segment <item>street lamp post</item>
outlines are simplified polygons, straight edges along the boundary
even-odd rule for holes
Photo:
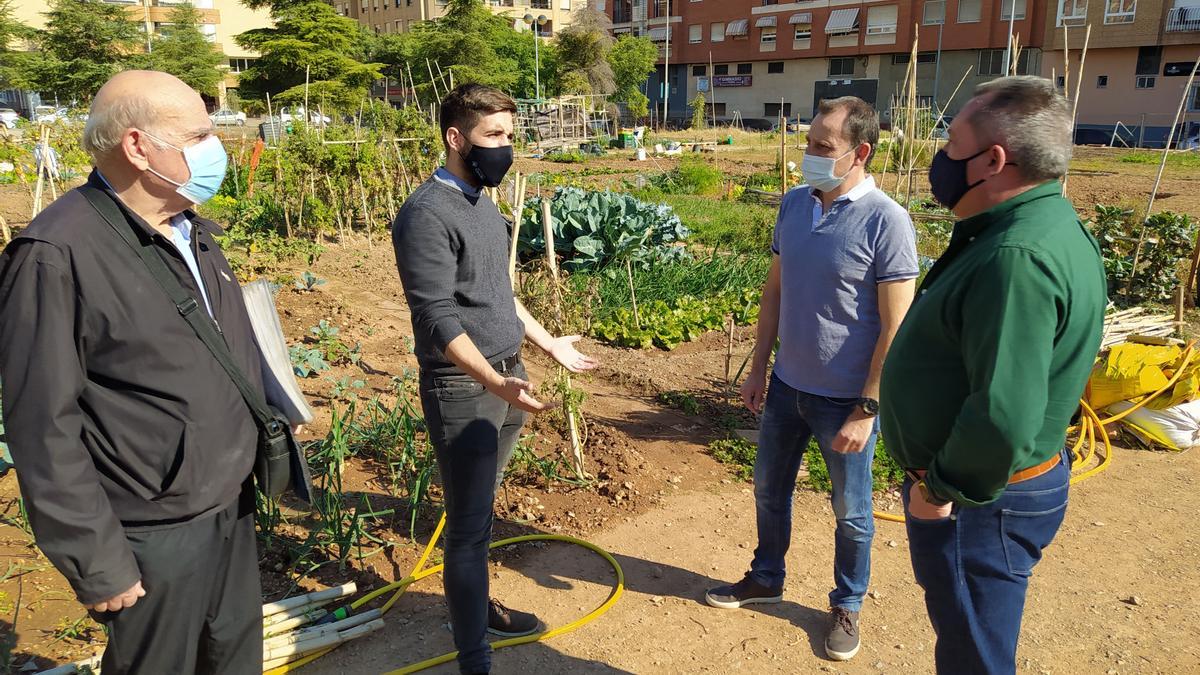
[[[539,27],[544,25],[548,22],[548,18],[543,14],[536,17],[528,13],[523,17],[523,21],[532,28],[534,37],[535,53],[535,98],[541,101],[540,88],[540,68],[539,45]]]

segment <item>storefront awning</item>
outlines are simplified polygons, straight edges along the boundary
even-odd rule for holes
[[[812,12],[794,13],[789,19],[789,24],[794,25],[811,25],[812,21]]]
[[[739,19],[730,22],[727,27],[725,33],[726,36],[746,36],[748,33],[749,23],[748,19]]]
[[[777,16],[765,16],[757,19],[755,23],[755,28],[773,27],[777,26]]]

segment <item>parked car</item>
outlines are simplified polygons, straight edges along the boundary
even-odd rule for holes
[[[280,117],[285,122],[303,121],[306,120],[304,106],[298,106],[294,108],[285,107],[280,109]],[[320,127],[328,126],[332,119],[312,110],[307,117],[307,121],[310,125]]]
[[[247,118],[245,112],[235,112],[230,109],[220,109],[210,114],[210,120],[217,126],[245,126]]]
[[[16,125],[16,123],[20,116],[16,111],[10,108],[0,108],[0,124],[3,124],[6,129],[13,129]]]
[[[948,129],[953,120],[953,116],[949,115],[944,115],[934,123],[933,137],[944,140],[948,140]]]

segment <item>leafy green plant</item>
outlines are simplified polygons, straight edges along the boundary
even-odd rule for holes
[[[352,379],[348,376],[344,376],[338,379],[325,378],[333,383],[329,393],[329,398],[337,400],[346,401],[357,396],[357,391],[365,387],[365,381],[357,379]]]
[[[713,161],[693,156],[685,155],[673,170],[650,177],[650,184],[667,194],[677,194],[707,196],[715,196],[721,194],[724,184],[724,175]]]
[[[732,315],[736,325],[748,325],[757,320],[760,294],[759,289],[746,289],[739,293],[729,293],[705,300],[684,296],[670,302],[656,301],[639,305],[637,316],[631,309],[619,308],[610,319],[594,322],[591,332],[595,337],[618,346],[646,349],[652,347],[670,350],[682,343],[691,341],[708,331],[715,330],[724,326],[727,315]]]
[[[688,415],[698,415],[701,411],[700,403],[693,393],[681,391],[669,391],[659,393],[656,399],[662,403],[677,408]]]
[[[872,489],[876,492],[892,489],[900,485],[905,477],[904,471],[887,451],[881,437],[877,437],[872,466]],[[805,453],[805,461],[808,471],[807,485],[815,491],[829,493],[832,488],[830,475],[815,439],[810,441]]]
[[[525,481],[531,479],[542,482],[547,486],[555,481],[578,484],[576,480],[569,476],[569,468],[560,454],[556,453],[539,457],[532,445],[533,435],[526,435],[520,439],[515,448],[511,459],[506,469],[505,480],[514,479],[520,481]]]
[[[729,466],[731,472],[738,481],[750,481],[753,477],[753,469],[757,452],[757,445],[739,437],[733,437],[725,439],[716,440],[709,444],[708,451],[717,461]]]
[[[1189,215],[1171,212],[1161,212],[1147,218],[1143,224],[1136,221],[1133,210],[1114,206],[1096,205],[1095,218],[1090,224],[1094,235],[1100,244],[1103,263],[1108,280],[1110,297],[1121,302],[1137,302],[1142,301],[1169,302],[1180,283],[1180,265],[1191,253],[1196,233],[1196,224]],[[1137,249],[1143,226],[1145,230],[1145,239],[1139,255]],[[1137,270],[1133,268],[1137,258]]]
[[[577,151],[559,151],[545,154],[543,158],[546,161],[561,163],[568,163],[581,164],[586,162],[588,158],[583,152]]]
[[[676,260],[687,258],[686,250],[674,244],[688,238],[689,232],[669,207],[644,203],[625,193],[587,191],[576,188],[558,188],[550,200],[555,252],[563,257],[562,267],[568,271],[601,269],[615,261],[628,259],[642,267],[656,260]],[[525,203],[518,251],[528,257],[544,255],[546,244],[540,213],[540,198],[532,198]]]
[[[52,642],[67,640],[80,641],[90,641],[95,633],[101,629],[100,625],[85,615],[73,621],[67,617],[60,618],[52,632]]]
[[[354,347],[350,347],[339,338],[340,329],[323,318],[318,325],[310,328],[309,333],[310,337],[316,344],[324,359],[331,364],[347,362],[357,365],[361,358],[361,343],[356,343]]]
[[[295,286],[297,290],[308,292],[312,292],[318,287],[327,283],[325,279],[318,278],[310,271],[306,270],[295,282]]]
[[[299,377],[304,378],[328,370],[330,366],[323,356],[322,349],[309,348],[303,345],[292,345],[289,349],[289,354],[294,372]]]

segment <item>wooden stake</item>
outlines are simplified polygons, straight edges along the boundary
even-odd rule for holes
[[[516,275],[516,263],[518,244],[523,218],[523,208],[526,190],[527,178],[516,172],[515,179],[516,202],[513,208],[514,222],[509,254],[509,275],[514,292],[517,286]]]
[[[1175,321],[1177,325],[1181,327],[1183,324],[1185,299],[1185,287],[1182,285],[1176,288],[1175,297]]]
[[[553,230],[550,199],[544,196],[541,201],[541,205],[542,219],[546,249],[546,261],[552,277],[556,284],[558,280],[558,268],[556,254],[554,247],[554,234]]]
[[[1064,83],[1063,90],[1065,97],[1069,92],[1069,76],[1070,72],[1069,63],[1069,35],[1068,26],[1065,22],[1063,25],[1063,36],[1064,42],[1063,46],[1064,68]]]
[[[640,316],[637,302],[634,282],[632,272],[630,259],[626,257],[625,264],[626,264],[627,276],[631,297],[632,310],[634,315],[635,325],[639,330],[641,329]]]
[[[4,246],[7,246],[12,241],[12,232],[6,220],[0,215],[0,233],[2,233]]]
[[[786,140],[787,132],[786,128],[787,120],[783,113],[784,100],[781,98],[780,117],[780,156],[781,178],[781,185],[780,192],[781,196],[786,194],[788,187],[788,172],[786,164],[786,157],[787,153]]]
[[[1081,90],[1084,78],[1084,71],[1089,44],[1092,26],[1089,22],[1086,29],[1084,46],[1081,55],[1081,60],[1079,70],[1077,77],[1075,91],[1072,102],[1072,133],[1071,138],[1073,144],[1077,125],[1077,112]],[[1062,193],[1065,198],[1066,195],[1066,188],[1069,177],[1069,172],[1064,175]]]
[[[731,364],[732,360],[735,326],[733,315],[729,314],[727,319],[728,333],[727,349],[725,361],[725,379],[727,386],[732,385],[731,377]]]
[[[283,175],[281,157],[284,141],[286,134],[286,127],[280,115],[277,143],[275,150],[276,180],[276,186],[281,185],[283,181]],[[283,211],[285,222],[286,237],[290,240],[293,236],[291,222],[286,200],[280,195],[279,203]],[[271,98],[269,92],[266,96],[268,111],[268,120],[274,117]]]
[[[565,389],[562,405],[564,418],[567,422],[572,462],[577,478],[586,480],[590,478],[585,469],[582,445],[579,432],[579,427],[575,413],[571,408],[568,393],[572,390],[571,375],[563,368],[560,372],[564,379]],[[555,298],[555,315],[558,329],[561,330],[562,322],[562,302],[556,254],[554,250],[554,236],[550,200],[549,198],[543,198],[541,203],[547,263],[550,269]]]

